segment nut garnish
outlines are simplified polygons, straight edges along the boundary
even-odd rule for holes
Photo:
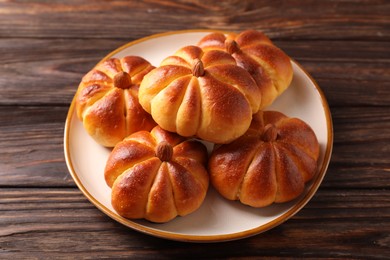
[[[232,55],[233,54],[239,51],[240,49],[236,41],[229,39],[228,38],[225,42],[225,47],[227,52]]]
[[[173,153],[173,149],[172,145],[171,145],[167,142],[163,141],[158,144],[156,148],[156,157],[157,157],[162,161],[170,161],[172,157]]]
[[[261,139],[266,142],[271,142],[276,140],[278,136],[278,131],[276,127],[272,124],[267,124],[264,128],[264,130],[261,136]]]
[[[199,59],[195,59],[193,64],[192,71],[193,76],[198,77],[203,76],[204,74],[204,69],[203,62]]]
[[[113,81],[114,79],[114,86],[118,88],[125,89],[126,89],[130,88],[132,84],[131,77],[127,72],[122,71],[120,72],[119,72],[115,75]]]

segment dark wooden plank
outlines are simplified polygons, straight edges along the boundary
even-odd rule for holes
[[[80,81],[82,76],[90,70],[97,62],[111,51],[124,44],[128,40],[84,39],[61,40],[57,39],[0,39],[0,54],[3,59],[0,68],[0,104],[12,105],[16,104],[35,105],[46,104],[69,105]],[[323,90],[331,106],[349,106],[353,105],[376,106],[386,106],[390,104],[390,55],[387,50],[389,42],[365,42],[353,41],[349,42],[335,41],[277,41],[276,44],[285,50],[291,57],[299,62],[313,77]]]
[[[388,181],[390,165],[389,155],[390,147],[390,108],[386,107],[381,108],[363,107],[354,107],[350,108],[336,108],[332,109],[332,115],[334,127],[334,148],[328,172],[322,185],[325,187],[376,187],[389,188],[389,181]]]
[[[63,152],[63,130],[68,107],[64,106],[58,107],[21,107],[5,106],[0,108],[0,186],[15,187],[24,187],[75,186],[66,167]],[[332,110],[334,125],[334,148],[329,169],[323,184],[324,187],[340,188],[344,187],[351,188],[390,188],[388,180],[390,165],[389,157],[390,143],[390,115],[388,107],[377,107],[355,108],[336,108]]]
[[[18,37],[45,38],[49,37],[74,38],[125,38],[130,37],[138,38],[149,34],[169,30],[196,28],[210,28],[227,30],[260,29],[277,38],[312,39],[389,39],[390,35],[388,14],[390,10],[389,2],[383,0],[369,1],[356,0],[352,1],[317,1],[313,0],[280,2],[276,1],[235,1],[235,0],[210,2],[186,1],[112,1],[108,4],[101,0],[94,1],[49,1],[19,2],[1,1],[0,6],[1,11],[0,22],[0,36],[5,37]]]
[[[0,107],[0,186],[37,186],[74,186],[73,181],[68,172],[66,167],[63,150],[63,134],[65,121],[68,107],[50,107]]]
[[[336,149],[324,179],[321,185],[322,188],[366,188],[366,189],[375,188],[389,189],[389,165],[378,165],[366,163],[363,165],[356,164],[350,165],[347,163],[338,163],[333,161],[337,155],[338,151],[336,145]]]
[[[263,256],[329,258],[337,257],[383,259],[388,257],[390,246],[390,198],[388,191],[378,190],[319,190],[315,197],[295,216],[281,225],[267,232],[249,238],[231,242],[202,244],[182,243],[151,237],[132,230],[117,223],[106,216],[91,205],[77,189],[0,189],[0,258],[17,257],[44,258],[83,258],[113,257],[164,258],[169,259],[190,256],[194,258],[247,257]]]
[[[340,157],[334,159],[335,162],[345,162],[353,159],[357,163],[361,163],[365,161],[364,157],[371,154],[370,160],[372,164],[386,164],[390,163],[386,154],[388,155],[389,148],[390,128],[390,111],[389,107],[378,108],[368,107],[351,107],[353,108],[333,109],[332,111],[332,115],[334,126],[334,143],[339,146],[340,153]],[[344,151],[351,151],[351,154],[345,154]],[[380,158],[382,154],[384,158]]]

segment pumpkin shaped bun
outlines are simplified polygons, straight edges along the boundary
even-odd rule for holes
[[[141,130],[151,130],[156,124],[148,113],[143,110],[138,100],[138,93],[139,85],[145,74],[154,68],[149,62],[142,58],[137,56],[126,56],[121,59],[111,58],[99,64],[83,77],[76,94],[75,104],[78,118],[83,122],[83,125],[87,132],[95,141],[104,146],[108,147],[112,147],[125,137],[134,132]]]
[[[146,131],[136,132],[117,144],[109,156],[105,169],[105,181],[112,189],[111,200],[113,208],[122,216],[131,219],[143,218],[153,222],[161,223],[169,221],[178,216],[184,216],[198,209],[203,202],[209,185],[209,177],[206,167],[208,156],[206,147],[201,142],[194,140],[189,140],[174,133],[168,132],[157,126],[150,132]]]
[[[282,93],[286,90],[292,81],[293,71],[290,59],[283,51],[274,45],[268,37],[261,32],[253,30],[247,30],[238,34],[232,33],[226,36],[222,33],[210,33],[200,40],[198,44],[204,51],[216,50],[224,50],[233,56],[239,66],[243,68],[249,72],[256,82],[261,91],[262,97],[260,110],[268,106]]]
[[[273,111],[261,111],[255,115],[250,128],[243,136],[231,143],[217,147],[213,152],[209,160],[209,170],[211,183],[222,196],[230,200],[238,200],[242,203],[254,207],[263,207],[275,203],[287,202],[297,197],[304,191],[305,183],[312,179],[317,170],[317,163],[319,156],[319,144],[313,130],[302,120],[288,117],[279,112]]]
[[[201,48],[194,46],[185,46],[177,51],[174,55],[164,59],[160,65],[145,76],[140,86],[139,95],[140,103],[145,110],[151,114],[156,123],[164,129],[186,137],[194,136],[213,143],[227,143],[237,138],[246,132],[250,125],[252,115],[258,111],[261,100],[261,94],[253,79],[247,71],[237,66],[232,56],[223,51],[215,50],[204,53]]]

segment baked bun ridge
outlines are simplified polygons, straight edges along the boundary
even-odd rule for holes
[[[148,113],[143,110],[138,100],[138,94],[139,86],[145,74],[146,74],[154,68],[149,62],[142,58],[137,56],[127,56],[120,59],[115,58],[111,58],[99,64],[84,76],[78,88],[75,101],[77,116],[83,123],[83,125],[89,135],[98,143],[107,147],[112,147],[131,133],[142,130],[151,130],[156,124]]]
[[[216,50],[204,52],[198,46],[185,46],[177,51],[174,55],[164,59],[160,65],[145,76],[140,86],[139,97],[140,103],[145,110],[150,113],[155,121],[164,129],[186,137],[194,136],[213,143],[227,143],[243,135],[250,125],[252,115],[260,109],[261,94],[253,79],[247,71],[237,65],[234,59],[227,52]]]
[[[157,125],[151,132],[145,131],[136,132],[117,144],[109,155],[104,172],[106,183],[112,188],[111,201],[113,207],[119,215],[131,219],[138,219],[143,218],[152,222],[162,223],[167,222],[178,216],[184,216],[193,212],[200,207],[204,200],[209,186],[209,176],[206,168],[208,156],[206,147],[200,142],[193,139],[187,139],[176,134],[164,130]]]
[[[241,137],[229,144],[219,146],[212,153],[209,160],[209,170],[211,183],[222,196],[230,200],[238,200],[242,203],[254,207],[264,207],[274,203],[280,203],[292,200],[299,196],[304,190],[305,184],[313,178],[317,171],[317,163],[320,151],[319,143],[313,130],[303,121],[297,118],[290,118],[279,112],[273,111],[261,111],[256,114],[248,131]]]
[[[268,106],[282,93],[286,90],[292,81],[293,71],[290,59],[282,50],[275,46],[269,38],[261,32],[253,30],[246,30],[238,34],[232,33],[226,36],[222,33],[210,33],[201,39],[198,44],[204,51],[217,50],[222,50],[227,52],[233,56],[239,66],[243,68],[249,72],[256,82],[261,91],[262,97],[260,109],[263,109]]]

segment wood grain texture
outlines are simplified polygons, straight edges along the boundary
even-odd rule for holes
[[[265,256],[288,257],[357,257],[377,259],[383,259],[390,248],[390,194],[384,191],[334,190],[320,190],[308,205],[294,217],[275,229],[257,236],[237,241],[213,244],[200,244],[182,243],[155,238],[141,234],[123,226],[110,219],[90,204],[77,189],[28,189],[28,195],[24,189],[2,189],[0,200],[0,257],[7,258],[17,253],[22,257],[41,257],[40,249],[45,248],[46,252],[44,257],[51,258],[99,258],[104,247],[106,257],[124,257],[153,258],[153,252],[158,252],[158,256],[166,259],[187,256],[194,258],[216,258],[224,256],[224,252],[229,251],[229,257],[252,257]],[[367,199],[372,203],[364,203]],[[283,250],[279,247],[283,243]]]
[[[66,167],[63,150],[63,138],[65,121],[68,107],[50,107],[46,106],[38,107],[6,107],[0,107],[0,186],[21,186],[25,187],[30,186],[74,186],[73,181],[68,172]]]
[[[386,0],[364,1],[359,0],[351,1],[264,1],[251,0],[247,1],[234,0],[224,1],[203,1],[199,0],[183,1],[159,1],[155,0],[145,1],[111,1],[95,0],[93,1],[44,1],[24,2],[4,1],[0,2],[0,33],[1,37],[62,38],[129,38],[127,37],[139,38],[149,34],[172,30],[195,28],[210,28],[228,30],[242,30],[242,28],[251,28],[267,32],[273,37],[280,38],[309,39],[372,39],[389,40],[390,32],[388,25],[390,6]]]
[[[318,1],[314,0],[291,1],[241,0],[216,1],[186,0],[107,1],[103,0],[81,1],[42,0],[28,1],[0,0],[0,259],[188,259],[256,259],[262,256],[271,259],[301,259],[390,259],[390,65],[390,2],[385,0]],[[334,127],[334,142],[332,158],[323,182],[313,198],[300,212],[283,224],[262,234],[237,241],[199,244],[169,241],[142,234],[119,224],[94,207],[77,188],[66,167],[63,150],[64,125],[69,106],[82,76],[111,51],[128,42],[157,33],[189,29],[218,29],[237,32],[247,29],[256,29],[264,32],[281,48],[308,71],[322,88],[330,106]]]

